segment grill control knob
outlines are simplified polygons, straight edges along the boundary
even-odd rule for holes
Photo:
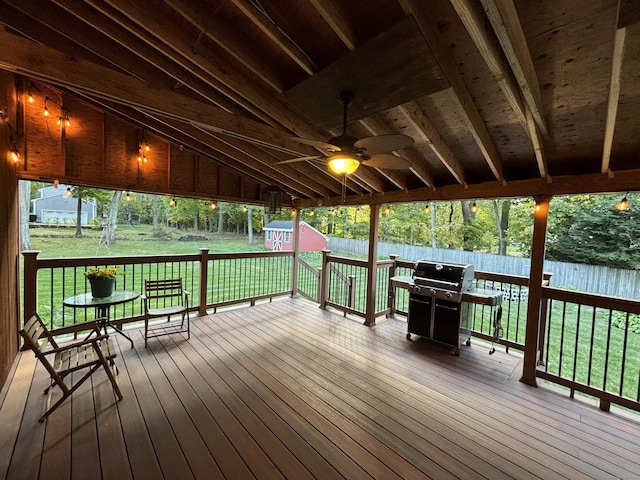
[[[433,296],[437,293],[436,292],[435,289],[430,289],[429,292],[430,295]]]
[[[452,297],[452,293],[451,292],[447,292],[445,295],[446,298],[450,298]]]

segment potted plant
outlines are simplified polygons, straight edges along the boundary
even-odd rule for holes
[[[91,287],[91,293],[94,298],[101,298],[111,296],[113,293],[116,275],[121,274],[120,267],[110,267],[96,266],[98,267],[93,267],[84,272],[84,276],[88,279]]]

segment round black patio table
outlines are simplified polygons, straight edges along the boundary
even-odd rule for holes
[[[72,308],[87,308],[94,307],[97,326],[96,331],[103,329],[107,334],[107,326],[111,327],[118,333],[128,339],[133,349],[133,340],[118,327],[110,321],[110,310],[111,306],[125,303],[135,300],[140,296],[139,292],[128,290],[115,290],[111,296],[98,298],[94,297],[89,293],[80,294],[67,298],[63,300],[63,305]]]

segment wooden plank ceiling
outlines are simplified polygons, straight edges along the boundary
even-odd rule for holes
[[[220,192],[199,190],[213,166],[241,178],[223,192],[226,199],[244,201],[255,199],[255,190],[245,185],[279,185],[299,206],[492,197],[630,190],[640,190],[638,115],[640,108],[640,15],[634,0],[534,2],[527,0],[436,0],[426,3],[420,0],[312,0],[296,2],[285,0],[52,0],[0,0],[1,43],[0,68],[24,76],[21,91],[43,83],[171,143],[178,150],[198,153],[200,178],[179,187],[170,182],[160,185],[165,192],[205,197]],[[330,173],[322,159],[282,164],[277,162],[295,157],[319,155],[319,151],[293,137],[324,141],[342,132],[342,107],[338,100],[341,91],[351,91],[347,133],[356,138],[393,133],[412,136],[414,144],[394,153],[406,160],[405,168],[392,170],[363,166],[345,179]],[[154,191],[161,187],[137,184],[126,188]]]

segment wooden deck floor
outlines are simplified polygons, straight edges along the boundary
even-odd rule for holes
[[[544,388],[531,388],[519,382],[519,357],[499,351],[490,357],[486,346],[474,343],[457,357],[423,340],[406,341],[404,322],[389,319],[370,329],[300,298],[223,312],[193,320],[190,341],[179,335],[152,340],[145,350],[140,330],[133,330],[135,349],[119,335],[118,380],[125,398],[116,404],[104,372],[94,375],[94,386],[80,389],[43,424],[36,421],[44,409],[47,375],[29,352],[22,354],[0,409],[0,478],[25,479],[45,478],[66,479],[188,478],[269,479],[398,478],[527,479],[640,478],[640,423],[631,418],[603,411]]]

